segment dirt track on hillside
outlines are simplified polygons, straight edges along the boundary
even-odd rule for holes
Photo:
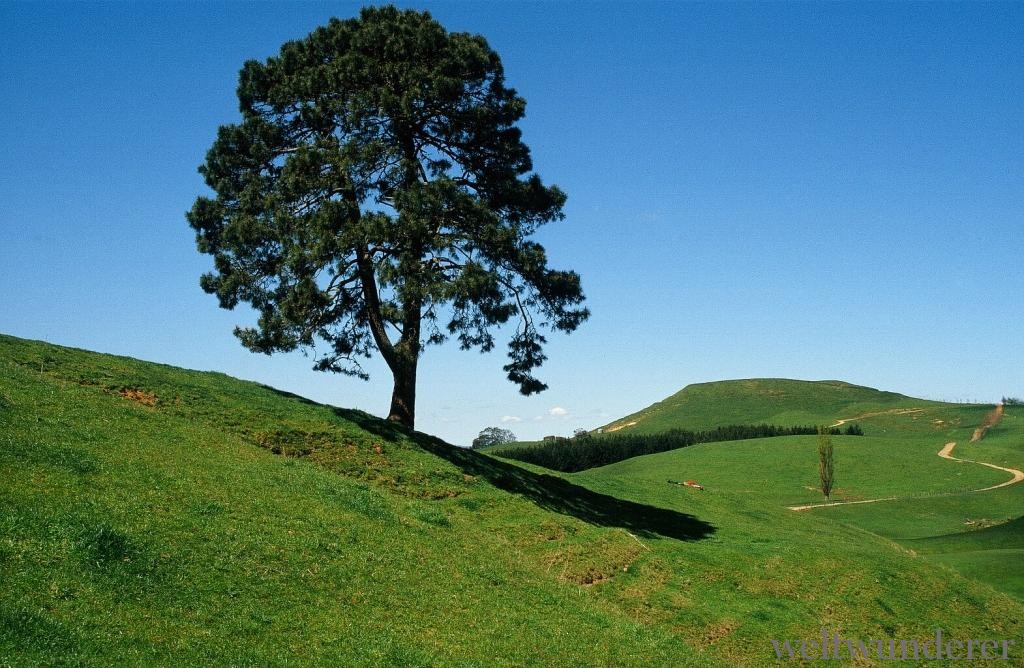
[[[986,415],[982,423],[974,432],[970,442],[976,442],[981,440],[990,428],[994,427],[1001,419],[1004,413],[1004,408],[1003,404],[998,404],[995,410]]]
[[[951,453],[956,445],[956,442],[946,444],[938,454],[938,456],[951,460],[978,464],[1009,473],[1013,476],[1012,479],[997,485],[975,490],[971,490],[968,493],[993,490],[1024,481],[1024,471],[1000,466],[990,463],[953,457]]]
[[[912,409],[897,409],[868,413],[853,417],[839,420],[829,427],[839,427],[846,423],[856,420],[883,415],[900,415],[921,412],[925,410],[924,408],[916,408]]]
[[[956,442],[948,442],[937,454],[942,458],[967,463],[972,463],[1003,471],[1011,474],[1012,478],[1005,482],[989,487],[961,492],[965,494],[994,490],[1024,481],[1024,471],[1000,466],[986,462],[964,459],[952,456],[952,452],[956,446]],[[824,507],[861,504],[895,500],[902,498],[924,498],[922,497],[898,497],[894,496],[867,500],[831,502],[788,507],[789,510],[800,511]],[[1003,415],[1003,407],[1001,403],[996,409],[991,419],[987,417],[985,422],[976,431],[970,442],[981,440],[987,430],[996,424]],[[854,419],[870,416],[864,415],[839,421],[834,426],[839,426]],[[916,412],[913,410],[903,412]]]

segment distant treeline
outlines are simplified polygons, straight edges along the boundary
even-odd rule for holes
[[[493,450],[492,454],[529,463],[564,472],[575,472],[609,464],[634,457],[668,451],[702,443],[797,435],[813,435],[818,433],[818,426],[802,426],[784,427],[766,424],[756,425],[734,425],[699,431],[676,429],[657,434],[612,434],[595,437],[583,432],[573,437],[550,440],[534,445],[504,450]],[[837,427],[829,427],[824,430],[833,435],[863,435],[862,429],[857,424],[850,424],[843,430]]]

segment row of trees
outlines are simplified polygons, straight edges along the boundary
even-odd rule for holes
[[[766,424],[756,425],[734,425],[699,431],[677,429],[657,434],[615,434],[593,437],[584,432],[570,439],[499,451],[493,454],[565,472],[574,472],[609,464],[633,457],[668,451],[702,443],[797,435],[813,435],[822,432],[829,435],[862,435],[863,431],[856,425],[849,425],[844,431],[836,427],[798,426],[786,427]]]

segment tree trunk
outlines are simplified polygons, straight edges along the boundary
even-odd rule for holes
[[[425,278],[423,260],[427,240],[423,232],[415,232],[408,237],[398,265],[417,268],[411,275],[407,271],[404,277],[406,290],[403,296],[401,338],[394,347],[394,361],[389,363],[394,379],[394,387],[388,419],[413,430],[415,423],[416,380],[420,346],[420,340],[423,300],[422,287]],[[422,179],[426,181],[427,177],[419,160],[419,153],[414,139],[417,129],[399,124],[396,130],[403,154],[404,190],[409,191]]]
[[[417,351],[410,351],[402,345],[396,348],[396,359],[392,369],[394,380],[394,387],[388,420],[397,422],[409,428],[414,428],[415,420],[416,382],[418,356]]]

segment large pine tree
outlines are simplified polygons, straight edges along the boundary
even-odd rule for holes
[[[333,20],[301,40],[285,43],[277,57],[244,63],[238,88],[242,122],[221,127],[201,171],[215,197],[199,197],[188,215],[200,251],[214,256],[214,271],[203,276],[200,284],[228,309],[246,301],[260,313],[256,327],[235,328],[243,346],[260,353],[315,348],[317,369],[367,377],[358,361],[378,350],[395,376],[389,417],[410,427],[414,425],[417,366],[423,347],[455,336],[463,348],[493,349],[495,326],[515,320],[505,371],[525,395],[546,389],[533,372],[543,361],[544,329],[572,332],[588,317],[578,274],[548,269],[545,250],[529,237],[539,226],[563,218],[564,193],[533,174],[529,151],[516,124],[523,116],[526,102],[505,84],[501,60],[481,36],[448,32],[428,14],[384,7],[363,9],[358,19]]]

